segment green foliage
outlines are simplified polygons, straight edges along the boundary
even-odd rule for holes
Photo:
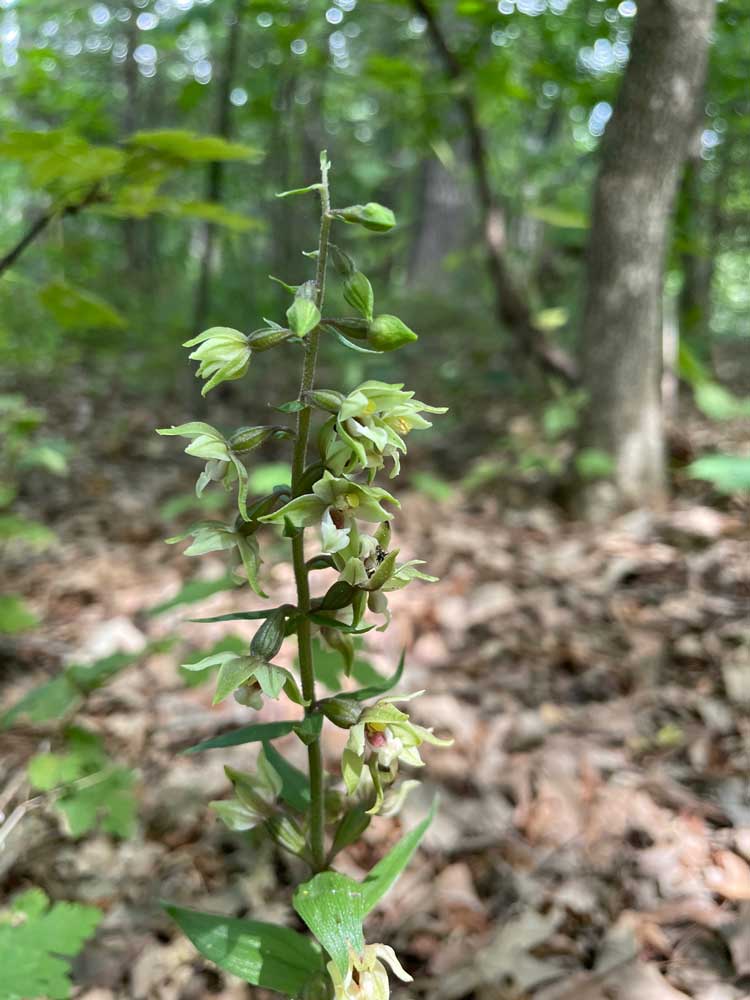
[[[107,756],[100,740],[95,734],[77,727],[70,727],[64,734],[61,752],[49,752],[38,754],[31,758],[28,767],[29,782],[36,791],[54,793],[52,799],[55,807],[64,817],[69,834],[76,839],[96,828],[121,838],[132,835],[135,823],[136,805],[132,789],[135,778],[129,769],[114,765]]]
[[[0,1000],[66,1000],[71,994],[70,959],[78,954],[87,940],[92,936],[103,915],[97,908],[76,903],[60,902],[51,904],[41,889],[31,889],[15,897],[9,908],[0,913]]]
[[[362,926],[364,916],[361,885],[350,877],[331,871],[318,874],[311,880],[299,886],[294,895],[294,907],[316,938],[321,943],[343,974],[348,967],[350,947],[361,953],[365,947]]]
[[[705,480],[713,485],[718,491],[729,495],[736,494],[744,495],[750,492],[750,456],[727,454],[715,454],[701,457],[689,465],[687,471],[689,476],[695,479]]]
[[[212,962],[248,983],[295,997],[301,994],[309,980],[322,972],[322,957],[319,949],[305,937],[285,927],[255,921],[235,919],[194,911],[167,904],[164,908],[201,953]]]
[[[37,616],[30,610],[19,596],[8,594],[0,594],[0,634],[14,634],[28,630],[34,627],[38,622]]]
[[[31,690],[0,716],[0,729],[6,728],[19,719],[24,719],[32,723],[42,723],[62,718],[80,705],[89,694],[107,683],[122,670],[135,662],[150,650],[157,648],[156,644],[138,653],[132,654],[117,653],[88,665],[70,665],[52,680],[36,687]]]
[[[174,597],[149,609],[148,614],[152,616],[159,616],[175,608],[200,602],[216,593],[234,589],[237,585],[235,580],[230,575],[212,580],[191,580],[182,587]]]

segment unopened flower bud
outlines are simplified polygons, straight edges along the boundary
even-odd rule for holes
[[[388,351],[395,350],[418,339],[417,335],[396,316],[384,314],[375,318],[369,327],[366,338],[369,346],[378,351]]]
[[[347,730],[357,723],[362,713],[362,707],[355,700],[350,698],[340,697],[327,699],[320,704],[321,709],[326,717],[337,726]]]
[[[315,390],[310,393],[308,397],[312,404],[330,413],[338,413],[344,398],[343,394],[334,390]]]
[[[270,328],[261,328],[248,335],[248,343],[253,351],[260,352],[267,350],[288,339],[292,333],[288,330],[283,328],[274,329]]]
[[[385,232],[393,228],[396,223],[394,213],[386,207],[373,202],[362,205],[355,205],[334,211],[335,217],[346,222],[360,225],[369,230],[377,232]]]

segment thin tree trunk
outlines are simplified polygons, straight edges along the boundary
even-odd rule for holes
[[[493,194],[490,178],[486,137],[481,127],[473,98],[465,91],[460,91],[456,99],[458,108],[463,119],[468,141],[468,154],[472,167],[477,200],[482,219],[488,271],[495,291],[495,312],[498,320],[513,336],[520,355],[531,358],[550,374],[572,381],[576,377],[573,362],[563,351],[547,342],[544,333],[536,326],[530,305],[521,292],[506,258],[506,225],[503,210]],[[429,0],[411,0],[415,11],[425,20],[430,38],[443,65],[446,76],[451,80],[458,80],[463,74],[463,68],[449,46]]]
[[[243,0],[235,0],[231,13],[227,19],[227,34],[224,55],[220,65],[221,70],[218,82],[216,112],[214,132],[225,139],[231,138],[231,107],[230,96],[238,58],[240,35],[240,22],[244,4]],[[204,222],[201,235],[201,260],[193,311],[193,331],[198,334],[204,326],[210,310],[212,277],[215,264],[217,228],[214,223]],[[224,163],[215,160],[208,165],[206,181],[206,200],[217,204],[221,202],[224,177]]]
[[[675,193],[702,88],[715,0],[640,0],[629,60],[611,121],[602,140],[600,166],[594,190],[582,332],[582,375],[589,402],[582,430],[582,445],[606,452],[614,464],[610,481],[591,485],[584,491],[587,510],[662,505],[666,496],[663,417],[660,390],[662,363],[662,301],[665,246]]]
[[[416,285],[434,283],[440,272],[446,256],[460,248],[464,244],[466,236],[466,225],[467,191],[459,184],[454,174],[435,155],[424,160],[418,172],[418,209],[408,271],[409,284]]]

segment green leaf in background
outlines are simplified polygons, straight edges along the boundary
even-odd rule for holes
[[[271,492],[276,485],[291,482],[291,468],[287,463],[279,462],[258,464],[250,471],[248,483],[250,492],[258,494],[266,494]]]
[[[133,135],[127,140],[130,146],[141,148],[187,162],[242,161],[257,159],[261,153],[253,147],[231,142],[217,136],[203,135],[187,130],[142,130]]]
[[[323,966],[322,955],[313,942],[295,931],[281,926],[220,916],[187,909],[167,904],[164,908],[202,955],[221,968],[248,983],[295,997],[301,994],[307,982],[321,973]]]
[[[316,640],[313,645],[313,655],[316,678],[329,690],[335,692],[340,691],[344,676],[345,666],[341,653],[326,647]],[[376,685],[383,682],[382,678],[367,660],[358,656],[354,662],[351,675],[358,683],[365,685]],[[361,639],[355,643],[361,649]]]
[[[55,539],[55,534],[43,524],[17,515],[0,515],[0,544],[11,542],[23,544],[39,552],[49,546]]]
[[[9,910],[0,913],[0,1000],[27,1000],[32,997],[50,1000],[66,1000],[71,994],[70,962],[66,959],[79,953],[85,941],[92,936],[103,914],[96,908],[75,903],[59,902],[50,906],[48,898],[40,889],[30,889],[14,899]]]
[[[33,628],[38,622],[36,615],[28,609],[22,599],[15,595],[4,594],[0,596],[0,634],[13,634]]]
[[[65,733],[65,753],[40,753],[31,758],[28,767],[29,781],[35,790],[43,792],[58,791],[53,804],[64,817],[71,836],[77,838],[97,827],[117,837],[127,837],[132,833],[135,823],[136,805],[133,793],[134,775],[129,769],[112,765],[97,735],[79,727],[70,727]]]
[[[744,494],[750,491],[750,456],[727,454],[705,455],[689,465],[687,469],[688,474],[691,478],[709,481],[719,492],[727,494]]]
[[[396,669],[393,674],[385,678],[379,677],[378,681],[370,686],[346,693],[347,697],[360,701],[366,700],[384,693],[396,686],[400,680],[403,673],[405,660],[405,650],[401,655],[399,662]]]
[[[192,580],[185,584],[174,597],[148,610],[148,616],[159,616],[174,608],[199,602],[216,593],[235,589],[237,585],[231,576],[226,576],[211,580]]]
[[[109,681],[123,669],[138,660],[149,651],[162,649],[171,641],[151,643],[138,653],[129,654],[117,653],[88,665],[70,665],[57,677],[31,690],[0,717],[0,728],[5,728],[18,718],[23,717],[34,723],[44,722],[59,718],[70,710],[86,696]]]
[[[528,208],[528,214],[532,217],[553,227],[575,229],[587,229],[589,224],[585,214],[577,210],[555,205],[537,205]]]
[[[291,732],[295,724],[291,721],[281,721],[277,722],[253,724],[224,733],[183,750],[182,754],[195,753],[205,750],[242,745],[253,742],[263,742],[277,738]]]
[[[363,913],[366,916],[387,892],[410,861],[417,847],[432,821],[435,815],[437,803],[434,802],[426,818],[400,840],[374,867],[361,884]]]
[[[57,323],[65,330],[84,329],[123,329],[126,325],[125,319],[108,303],[97,295],[83,290],[61,280],[54,280],[39,291],[39,301],[51,314]]]
[[[750,414],[750,400],[738,398],[730,391],[718,383],[711,381],[705,381],[694,387],[694,396],[697,407],[711,420],[724,421],[747,418]]]
[[[70,835],[77,838],[97,828],[116,837],[124,839],[133,834],[137,812],[137,804],[133,793],[134,777],[133,772],[126,768],[116,767],[99,775],[92,775],[92,783],[84,787],[77,787],[60,797],[55,803],[56,807],[65,817]]]
[[[80,692],[66,675],[63,674],[53,680],[31,690],[0,717],[0,728],[6,728],[19,718],[24,718],[33,723],[40,723],[59,718],[81,700]]]
[[[300,812],[304,812],[309,808],[310,798],[310,788],[308,779],[306,775],[287,761],[269,742],[263,742],[263,751],[268,762],[278,774],[282,782],[280,796],[284,802]]]
[[[314,878],[298,887],[293,898],[294,908],[316,938],[323,946],[344,976],[348,967],[350,947],[360,954],[364,949],[364,939],[362,925],[364,916],[362,888],[359,883],[340,873],[329,871],[318,874]]]

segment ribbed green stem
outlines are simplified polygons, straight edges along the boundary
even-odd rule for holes
[[[304,532],[300,531],[292,540],[292,554],[297,593],[298,608],[302,613],[297,630],[300,671],[303,697],[309,702],[308,713],[315,708],[315,679],[311,640],[310,622],[304,613],[310,610],[310,590],[304,552]],[[321,743],[318,737],[307,747],[311,798],[310,807],[310,850],[315,870],[320,871],[326,867],[324,796],[324,772]],[[321,219],[317,262],[315,303],[320,311],[324,301],[327,257],[331,223],[327,155],[325,151],[321,155]],[[305,468],[312,408],[306,406],[298,411],[296,437],[292,467],[292,488],[294,496],[298,495],[299,484]],[[298,399],[303,403],[313,386],[321,331],[317,328],[308,335]]]

